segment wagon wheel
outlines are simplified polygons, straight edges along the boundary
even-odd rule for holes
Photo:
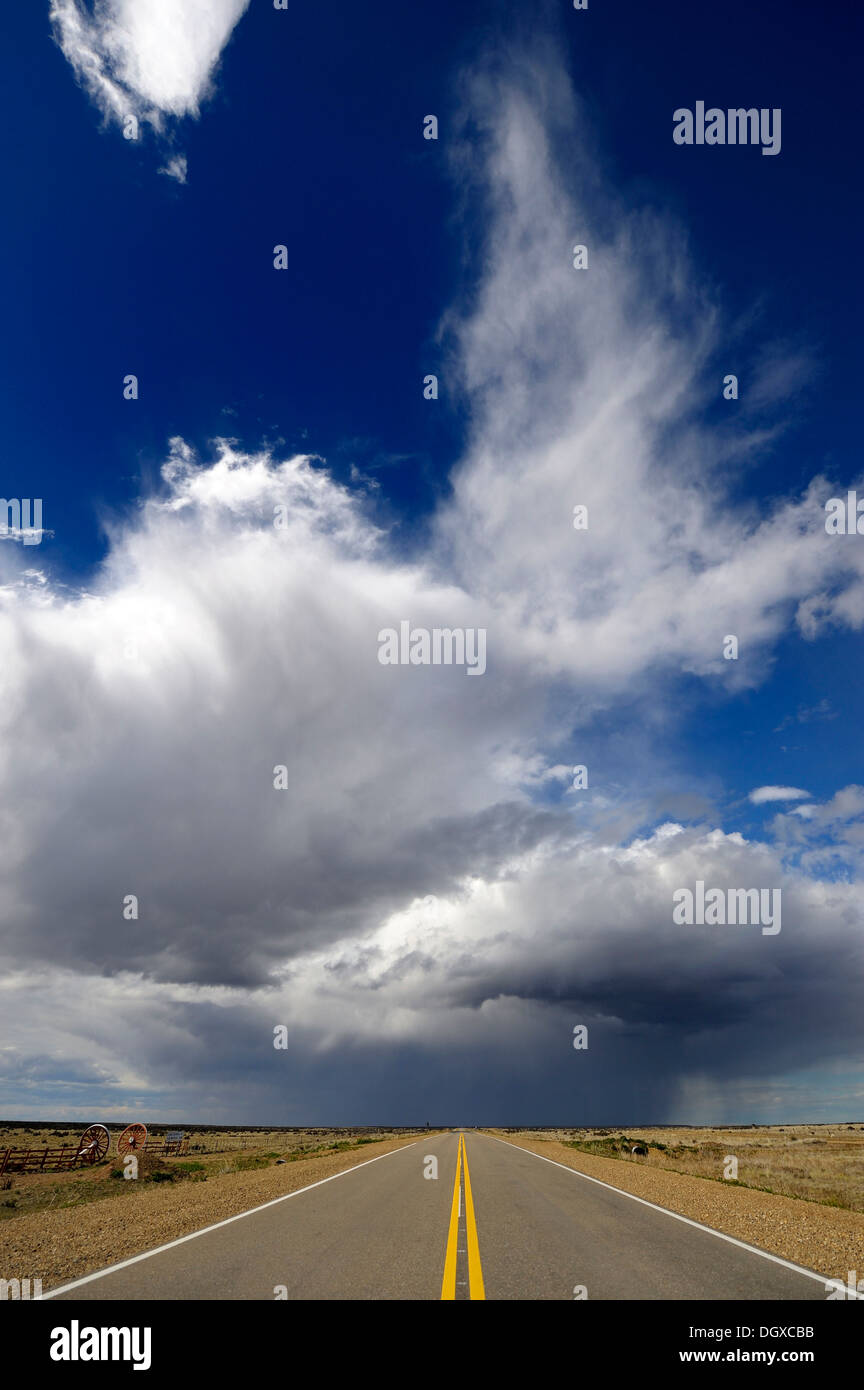
[[[141,1123],[133,1123],[122,1132],[117,1141],[117,1153],[122,1156],[132,1152],[143,1151],[146,1146],[147,1138],[147,1127]]]
[[[97,1123],[88,1127],[80,1138],[75,1160],[92,1164],[103,1158],[107,1152],[110,1142],[110,1136],[106,1126]]]

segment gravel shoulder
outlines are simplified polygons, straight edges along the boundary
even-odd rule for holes
[[[0,1224],[0,1278],[41,1278],[43,1292],[285,1195],[418,1141],[417,1135],[408,1137],[371,1143],[356,1151],[314,1157],[252,1171],[243,1171],[209,1177],[207,1181],[164,1184],[76,1208],[25,1214]]]
[[[846,1281],[849,1271],[858,1270],[864,1278],[864,1214],[688,1175],[642,1166],[635,1162],[597,1157],[572,1149],[558,1141],[483,1131],[641,1198],[829,1277]]]

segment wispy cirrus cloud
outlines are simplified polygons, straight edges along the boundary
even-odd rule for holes
[[[690,672],[737,686],[759,685],[770,666],[772,645],[791,624],[810,639],[833,625],[855,628],[864,624],[864,556],[836,546],[823,528],[828,482],[816,477],[800,495],[743,504],[732,497],[728,480],[754,451],[777,446],[782,436],[781,390],[799,387],[806,354],[789,374],[787,344],[759,352],[760,372],[772,378],[773,420],[725,431],[705,423],[705,409],[721,396],[722,374],[716,364],[726,345],[723,313],[691,262],[683,229],[655,210],[620,206],[600,179],[585,129],[591,125],[551,54],[538,51],[508,59],[468,84],[469,139],[454,160],[468,203],[487,212],[481,273],[465,308],[446,321],[458,376],[470,401],[472,429],[467,454],[453,475],[453,500],[439,512],[436,535],[443,567],[495,608],[502,637],[549,671],[578,679],[583,690],[622,688],[639,673]],[[577,503],[588,508],[589,527],[574,532],[571,516]],[[724,634],[739,637],[739,660],[723,659]],[[587,246],[588,269],[574,270],[572,248]]]

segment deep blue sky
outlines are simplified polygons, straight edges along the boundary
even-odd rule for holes
[[[154,175],[159,155],[151,141],[131,149],[115,127],[106,133],[50,37],[45,5],[3,8],[2,121],[7,133],[5,211],[0,233],[5,328],[1,368],[5,495],[41,495],[56,525],[51,554],[75,572],[101,554],[98,507],[125,503],[164,454],[165,441],[174,431],[200,446],[218,432],[234,432],[248,445],[275,437],[324,455],[336,470],[378,464],[383,488],[407,513],[428,507],[460,452],[459,398],[444,385],[439,410],[426,410],[417,382],[438,363],[434,334],[463,254],[444,162],[460,64],[524,6],[442,1],[431,10],[394,3],[329,8],[295,4],[284,14],[256,0],[234,33],[206,119],[181,129],[190,169],[187,187]],[[844,2],[815,9],[808,3],[732,0],[720,12],[686,3],[595,2],[587,12],[573,12],[562,2],[554,7],[577,87],[605,149],[609,179],[626,199],[674,209],[690,229],[697,264],[719,284],[731,317],[758,304],[773,337],[805,340],[818,351],[824,372],[808,391],[794,441],[751,482],[768,491],[792,489],[823,466],[844,478],[859,450],[853,407],[861,371],[855,282],[859,259],[857,18]],[[699,100],[783,108],[783,151],[775,159],[731,149],[681,149],[671,141],[671,111]],[[287,243],[293,269],[283,276],[271,270],[271,246]],[[421,117],[432,111],[442,120],[438,144],[419,139]],[[133,370],[141,379],[138,403],[122,401],[121,378]]]

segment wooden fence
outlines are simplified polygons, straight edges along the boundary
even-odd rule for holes
[[[43,1171],[60,1171],[74,1166],[79,1150],[78,1144],[56,1148],[33,1149],[9,1148],[0,1151],[0,1176],[7,1170],[25,1173]]]

